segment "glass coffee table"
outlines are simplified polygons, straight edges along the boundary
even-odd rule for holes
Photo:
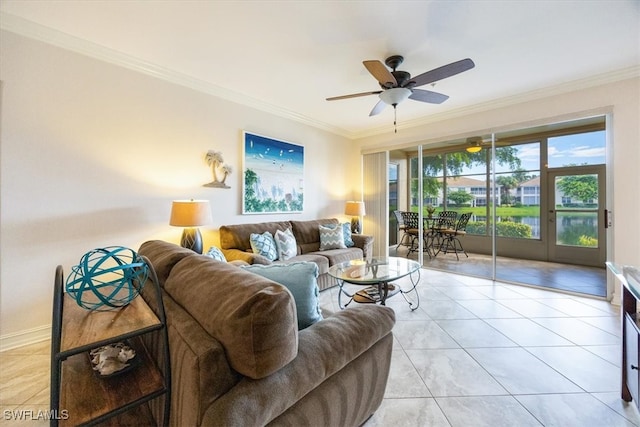
[[[338,304],[342,310],[353,301],[360,303],[379,303],[384,306],[387,299],[399,293],[404,297],[412,311],[419,307],[419,297],[416,287],[420,277],[420,264],[413,260],[397,257],[374,257],[368,260],[353,260],[340,263],[330,267],[328,273],[336,279],[339,287],[338,298]],[[405,291],[399,284],[390,283],[407,276],[409,277],[410,284]],[[352,293],[345,289],[345,284],[364,286],[364,288]],[[342,295],[348,296],[348,300],[343,306],[342,301]]]

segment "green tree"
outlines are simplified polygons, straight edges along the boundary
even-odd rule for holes
[[[436,197],[443,184],[439,181],[438,177],[445,175],[449,177],[461,175],[465,168],[470,168],[474,166],[487,165],[487,161],[490,160],[489,151],[483,150],[477,153],[470,153],[464,151],[427,156],[423,157],[423,192],[422,196],[423,200],[428,197]],[[507,165],[510,169],[515,170],[521,169],[521,162],[517,155],[517,149],[514,147],[501,147],[496,150],[496,159],[497,163],[503,166]],[[418,177],[414,175],[411,180],[411,191],[412,197],[417,199],[418,195]],[[418,171],[417,164],[418,157],[411,158],[411,171]]]
[[[497,177],[496,182],[500,187],[501,197],[501,203],[507,205],[512,203],[511,190],[517,187],[519,183],[514,176],[505,175],[501,175]]]
[[[474,166],[485,165],[490,158],[488,150],[483,150],[476,153],[470,153],[464,150],[453,153],[445,153],[422,157],[423,178],[422,183],[422,199],[424,200],[430,197],[437,197],[439,192],[442,188],[442,183],[439,177],[445,176],[445,164],[446,166],[446,175],[449,177],[461,175],[465,168],[470,168]],[[508,165],[511,170],[521,170],[521,162],[517,155],[519,151],[513,147],[501,147],[496,150],[496,162],[502,166]],[[418,158],[414,156],[411,160],[411,168],[413,176],[410,183],[412,196],[417,198],[418,194],[418,177],[414,175],[418,168]]]
[[[460,206],[466,203],[468,203],[474,199],[473,195],[465,191],[460,189],[459,191],[453,192],[448,193],[448,200],[454,201],[455,205]]]
[[[557,181],[557,186],[564,194],[566,196],[585,202],[589,202],[598,198],[598,183],[597,176],[592,174],[588,175],[574,175],[564,176]]]
[[[256,173],[250,169],[245,170],[245,186],[244,191],[245,193],[244,208],[246,212],[260,212],[261,210],[260,203],[257,198],[256,190],[258,182],[258,177]]]
[[[535,177],[535,175],[531,175],[527,174],[525,170],[520,167],[518,167],[512,172],[512,176],[515,178],[518,183],[519,184],[527,181]]]

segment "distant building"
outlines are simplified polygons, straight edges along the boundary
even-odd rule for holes
[[[466,177],[459,177],[455,178],[447,178],[447,188],[448,194],[459,191],[464,191],[474,196],[470,203],[472,207],[487,205],[487,190],[485,181]],[[437,196],[425,198],[424,205],[431,204],[434,206],[441,206],[444,202],[444,197],[443,190],[440,189]],[[438,178],[439,183],[443,182],[443,178]],[[500,196],[498,196],[498,204],[500,204]],[[500,191],[498,191],[498,195],[500,195]],[[449,200],[449,204],[453,204]]]
[[[520,183],[518,187],[511,191],[515,192],[514,196],[515,200],[526,206],[536,205],[540,205],[541,198],[540,185],[540,177],[538,176],[527,181]]]

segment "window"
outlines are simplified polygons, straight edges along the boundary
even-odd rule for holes
[[[548,138],[548,164],[549,168],[583,165],[596,165],[605,164],[606,141],[605,130],[599,130],[601,131],[587,132]]]
[[[601,164],[605,163],[605,131],[582,128],[571,134],[563,135],[544,135],[540,137],[517,135],[517,142],[511,142],[506,136],[502,141],[499,135],[496,144],[496,157],[495,186],[487,179],[491,171],[491,150],[483,150],[477,153],[468,153],[462,148],[457,152],[432,155],[423,158],[424,171],[421,175],[417,169],[417,158],[412,158],[411,186],[412,206],[417,206],[419,201],[417,191],[419,175],[423,180],[423,205],[431,204],[441,210],[471,211],[473,215],[467,229],[468,234],[486,235],[489,228],[486,218],[491,218],[490,208],[496,199],[497,235],[503,237],[533,239],[540,239],[541,166],[544,159],[550,168]],[[569,197],[562,197],[562,205],[594,203],[589,199],[576,201]],[[546,143],[547,159],[541,158],[541,149]],[[497,193],[493,194],[494,187]]]

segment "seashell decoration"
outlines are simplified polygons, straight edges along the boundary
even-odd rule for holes
[[[94,370],[98,371],[101,376],[107,376],[118,372],[130,366],[130,362],[135,356],[137,352],[122,342],[117,343],[111,344],[91,350],[89,354]]]

